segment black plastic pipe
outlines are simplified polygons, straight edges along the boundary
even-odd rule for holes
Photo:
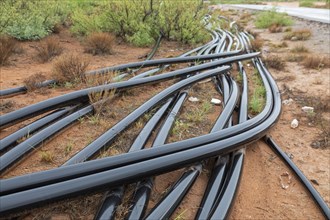
[[[0,158],[0,173],[2,173],[28,153],[37,148],[37,146],[44,142],[44,141],[52,136],[57,133],[64,128],[70,125],[82,117],[93,112],[94,107],[90,105],[76,112],[71,114],[43,129],[28,139],[19,144],[14,148],[4,154]]]
[[[22,86],[20,87],[12,88],[1,90],[0,91],[0,98],[8,98],[19,94],[26,93],[27,89],[26,86]],[[57,81],[53,80],[46,80],[46,81],[39,83],[35,85],[38,88],[45,87],[55,83]]]
[[[241,51],[232,51],[221,54],[214,54],[195,56],[182,57],[166,58],[159,59],[153,60],[149,60],[124,64],[119,65],[115,66],[102,68],[86,72],[86,74],[104,74],[109,72],[140,67],[142,68],[146,67],[162,65],[171,64],[183,63],[190,62],[196,62],[205,60],[209,60],[217,58],[232,56],[241,53]]]
[[[181,202],[185,196],[189,191],[195,181],[199,175],[202,169],[202,165],[200,164],[187,171],[183,174],[183,175],[174,185],[170,190],[166,196],[154,207],[146,217],[145,220],[164,219],[169,219],[169,218]]]
[[[153,107],[168,99],[177,92],[182,89],[196,82],[218,74],[223,73],[229,70],[230,68],[229,66],[225,66],[220,68],[214,69],[179,82],[167,88],[147,101],[128,115],[122,120],[115,125],[90,144],[83,149],[64,164],[67,165],[77,163],[82,161],[86,158],[89,158],[96,154],[97,152],[111,143],[114,137],[122,131],[128,126],[135,121],[142,115],[148,111]]]
[[[107,192],[96,215],[94,219],[113,219],[115,215],[116,210],[118,206],[121,202],[125,189],[123,185],[118,187],[114,188]],[[173,98],[170,98],[153,116],[148,122],[136,138],[131,147],[129,152],[136,151],[142,149],[147,141],[153,130],[159,122],[172,102]],[[149,185],[140,190],[139,193],[149,189],[150,183]]]
[[[7,136],[0,140],[0,153],[2,153],[5,151],[14,144],[20,139],[24,137],[30,136],[30,135],[46,126],[62,117],[73,110],[73,108],[69,107],[67,108],[61,109],[57,111],[51,113],[36,121],[31,123],[11,134]]]
[[[160,75],[147,77],[145,78],[113,83],[90,88],[77,91],[64,95],[56,97],[34,104],[12,112],[4,115],[0,116],[0,129],[6,128],[19,122],[48,111],[70,104],[80,103],[88,101],[88,94],[95,92],[99,92],[107,90],[116,89],[124,89],[142,85],[146,84],[155,83],[159,81],[165,80],[172,79],[178,76],[183,76],[199,71],[212,68],[223,65],[228,64],[242,60],[249,59],[257,56],[261,53],[252,53],[250,54],[242,55],[231,57],[225,58],[220,60],[199,65],[178,70],[166,73]]]
[[[270,84],[272,95],[274,98],[274,107],[271,114],[259,125],[238,135],[216,142],[202,146],[164,156],[160,156],[160,151],[163,149],[169,150],[164,147],[147,149],[131,153],[135,159],[139,152],[145,155],[149,152],[157,151],[157,158],[147,160],[111,170],[82,177],[54,184],[4,196],[0,198],[1,205],[2,204],[0,213],[4,214],[19,208],[30,207],[48,201],[53,201],[65,197],[72,196],[86,192],[94,191],[101,188],[106,185],[112,185],[113,186],[134,181],[138,178],[143,178],[148,176],[166,172],[209,157],[235,150],[241,146],[261,138],[270,127],[277,121],[281,108],[281,104],[279,92],[275,83],[272,79],[270,75],[266,76]],[[110,158],[114,159],[115,157]]]
[[[138,183],[136,187],[136,192],[141,192],[139,193],[134,195],[134,196],[133,200],[138,202],[136,203],[132,203],[130,210],[134,210],[134,212],[129,211],[127,219],[141,219],[143,216],[147,207],[148,203],[148,199],[146,199],[150,197],[151,190],[142,190],[144,189],[148,189],[150,185],[151,187],[153,184],[153,178],[149,178]],[[153,143],[153,147],[155,147],[163,145],[166,141],[170,131],[174,123],[176,116],[180,110],[187,96],[187,92],[182,92],[178,97],[171,111],[167,116],[159,131]],[[143,191],[145,193],[140,193]]]

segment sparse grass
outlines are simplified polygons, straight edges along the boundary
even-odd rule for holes
[[[41,83],[46,80],[46,77],[41,73],[37,73],[35,74],[34,74],[30,76],[24,80],[24,84],[28,91],[33,91],[39,88],[40,83]]]
[[[280,56],[274,55],[269,55],[271,56],[267,56],[264,60],[267,66],[274,69],[279,70],[284,70],[286,65],[285,66],[285,62]]]
[[[72,142],[68,142],[70,143],[66,143],[68,144],[66,145],[64,150],[65,152],[66,157],[68,155],[69,155],[72,150],[73,146],[73,143]]]
[[[0,66],[2,66],[8,64],[8,60],[11,55],[15,52],[15,48],[17,47],[17,42],[14,38],[7,36],[0,36]]]
[[[37,47],[37,57],[42,63],[46,62],[59,55],[63,52],[63,48],[60,44],[59,40],[54,37],[48,37],[43,41],[39,47]]]
[[[257,15],[256,21],[255,24],[257,28],[268,28],[272,26],[272,25],[276,25],[280,27],[285,26],[289,26],[293,24],[293,22],[291,18],[286,14],[277,12],[275,8],[273,10],[260,12]]]
[[[278,33],[283,31],[283,30],[282,26],[281,26],[277,24],[273,24],[267,29],[272,33]]]
[[[41,158],[41,162],[50,163],[52,163],[54,161],[54,157],[52,153],[53,152],[46,151],[42,151],[40,152]]]
[[[266,91],[261,78],[259,75],[260,74],[256,71],[253,75],[252,78],[252,82],[254,86],[252,96],[249,97],[249,112],[254,115],[260,113],[262,110],[265,104],[266,98]]]
[[[304,54],[296,54],[290,53],[292,54],[288,54],[285,59],[286,61],[291,62],[299,62],[303,61],[306,57],[306,55]]]
[[[305,58],[302,63],[305,68],[313,69],[317,69],[328,68],[330,67],[330,62],[329,57],[323,56],[314,55],[310,55]]]
[[[78,55],[76,54],[71,53],[69,54],[65,54],[61,56],[54,62],[53,67],[53,71],[52,69],[54,79],[61,83],[68,81],[71,82],[80,82],[85,81],[85,78],[84,73],[86,70],[89,64],[90,63]]]
[[[289,40],[293,41],[306,40],[310,39],[310,38],[312,34],[311,30],[307,29],[301,29],[297,30],[294,30],[296,31],[289,32],[284,36],[284,40]]]
[[[291,50],[292,53],[306,53],[310,51],[303,45],[298,45],[293,48]]]
[[[254,51],[261,51],[262,47],[264,43],[264,42],[263,40],[259,38],[255,38],[254,40],[251,40],[251,46]]]
[[[115,38],[115,37],[107,33],[91,33],[87,38],[85,44],[85,51],[94,55],[100,55],[109,54],[113,54],[113,46]]]
[[[205,118],[207,114],[212,108],[212,104],[208,101],[204,101],[202,104],[202,106],[199,106],[194,109],[190,109],[192,110],[187,112],[189,113],[186,115],[186,119],[191,122],[202,122]]]

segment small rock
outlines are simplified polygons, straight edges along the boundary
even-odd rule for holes
[[[214,98],[212,98],[211,101],[212,104],[219,105],[221,104],[221,100]]]
[[[295,158],[293,157],[295,156],[291,153],[287,153],[288,157],[291,159]]]
[[[294,36],[294,37],[291,38],[291,41],[297,41],[298,39],[298,38]]]
[[[293,119],[291,123],[291,128],[297,128],[299,124],[298,120],[297,119]]]
[[[282,104],[287,105],[289,105],[293,103],[293,99],[289,98],[291,99],[284,100],[283,99]]]
[[[314,141],[311,145],[312,148],[316,148],[316,149],[321,147],[321,143],[318,141]]]
[[[197,102],[200,100],[196,97],[190,97],[187,99],[191,102]]]
[[[309,106],[304,106],[303,108],[302,106],[302,111],[306,112],[307,113],[313,113],[314,112],[314,108]]]
[[[319,185],[318,181],[314,179],[309,180],[314,184],[317,185]]]

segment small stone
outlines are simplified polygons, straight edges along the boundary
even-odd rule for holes
[[[212,104],[219,105],[221,104],[221,100],[214,98],[212,98],[211,101]]]
[[[316,141],[312,143],[311,146],[312,148],[316,148],[316,149],[321,147],[321,143],[318,141]]]
[[[297,119],[293,119],[291,123],[291,128],[297,128],[299,124],[298,120]]]
[[[314,108],[309,106],[304,106],[303,108],[302,106],[302,111],[306,112],[307,113],[313,113],[314,112]]]
[[[191,102],[197,102],[200,100],[196,97],[190,97],[187,99]]]
[[[291,99],[284,100],[283,99],[282,104],[287,105],[289,105],[293,103],[293,99],[289,98]]]
[[[294,36],[294,37],[291,38],[291,41],[297,41],[298,39],[298,38]]]

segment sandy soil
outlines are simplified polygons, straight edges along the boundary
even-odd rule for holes
[[[311,105],[316,109],[317,117],[322,118],[329,126],[330,114],[330,74],[329,69],[312,70],[306,69],[298,62],[286,62],[286,69],[281,71],[270,69],[280,88],[283,100],[292,98],[293,102],[289,105],[283,105],[281,117],[276,126],[271,130],[270,135],[274,138],[284,151],[292,156],[293,160],[309,179],[314,181],[314,185],[329,205],[330,203],[330,149],[328,141],[329,135],[329,127],[321,128],[318,118],[312,117],[301,111],[302,106]],[[322,219],[323,216],[311,197],[289,168],[264,143],[259,141],[247,147],[246,155],[241,185],[231,214],[229,219]],[[84,119],[50,140],[41,147],[42,152],[50,152],[53,156],[53,160],[49,163],[43,161],[41,152],[35,152],[2,177],[6,178],[32,172],[53,168],[62,164],[79,150],[85,146],[150,97],[167,87],[171,82],[141,88],[135,89],[116,97],[111,104],[112,108],[105,117],[101,117],[96,123],[93,117]],[[312,54],[321,54],[329,56],[330,52],[329,33],[329,26],[311,22],[295,19],[294,29],[306,28],[311,29],[313,34],[310,40],[301,42],[295,42],[287,41],[288,47],[279,49],[272,45],[281,43],[284,33],[271,33],[267,30],[257,30],[251,20],[245,25],[249,29],[259,33],[260,37],[266,41],[262,51],[264,56],[273,54],[285,57],[295,45],[304,44]],[[95,194],[58,202],[35,209],[32,214],[27,211],[20,214],[22,219],[92,219],[102,198],[102,194]],[[35,58],[36,54],[35,48],[40,42],[22,42],[23,53],[14,55],[10,61],[10,65],[0,68],[1,78],[0,84],[2,89],[9,88],[22,84],[25,78],[39,72],[50,78],[53,61],[43,64],[39,63]],[[57,36],[65,48],[65,52],[74,51],[91,60],[90,69],[139,60],[149,52],[149,48],[136,48],[123,43],[118,40],[114,48],[115,54],[106,56],[94,56],[84,53],[81,42],[64,30]],[[199,108],[203,101],[208,101],[210,96],[217,97],[216,89],[209,90],[213,85],[209,82],[193,87],[190,95],[199,97],[202,101],[198,104],[186,103],[179,119],[183,122],[189,122],[186,133],[179,132],[171,135],[169,141],[200,135],[208,132],[214,120],[222,109],[217,106],[212,106],[207,113],[202,123],[192,122],[187,119],[191,109]],[[202,197],[210,173],[208,169],[204,169],[189,193],[174,214],[171,219],[193,219]],[[2,112],[11,111],[36,102],[81,88],[82,84],[72,88],[56,87],[45,90],[33,92],[7,99],[1,102],[14,102],[12,107]],[[182,170],[161,175],[156,178],[149,209],[157,202],[175,180],[182,174]],[[109,151],[103,152],[102,156],[117,154],[125,151],[134,137],[141,128],[137,123],[121,136],[123,141],[112,144],[122,148],[110,147]],[[173,42],[163,42],[155,57],[167,57],[179,55],[189,48]],[[291,179],[287,189],[281,188],[281,176],[288,174]],[[2,138],[19,127],[24,126],[21,124],[1,131]],[[242,13],[251,13],[242,11],[238,12],[231,11],[229,16],[235,19],[239,19]],[[290,128],[290,123],[295,117],[300,123],[299,127],[295,129]],[[121,211],[125,213],[125,206],[121,206]],[[124,105],[128,100],[132,105]],[[122,214],[117,217],[122,219]]]

